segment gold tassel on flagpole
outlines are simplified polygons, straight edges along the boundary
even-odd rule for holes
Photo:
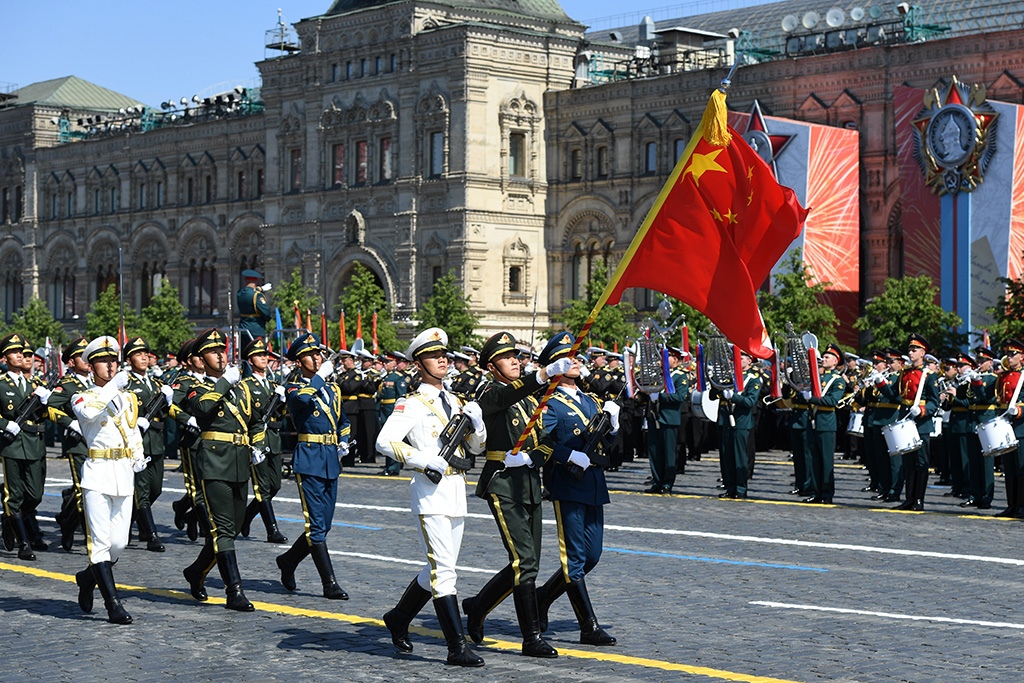
[[[716,89],[710,97],[700,125],[703,131],[703,138],[712,145],[719,147],[727,146],[732,139],[728,127],[726,100],[726,93],[720,89]]]

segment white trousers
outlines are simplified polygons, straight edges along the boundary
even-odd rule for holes
[[[84,497],[87,537],[87,548],[90,564],[96,564],[106,561],[115,562],[127,544],[129,537],[133,504],[133,496],[113,496],[86,489],[84,493]]]
[[[434,598],[456,595],[456,565],[461,547],[465,518],[442,515],[418,515],[424,550],[427,558],[427,564],[416,577],[421,588],[431,591]]]

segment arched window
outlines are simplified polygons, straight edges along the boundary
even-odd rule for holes
[[[216,308],[216,273],[212,260],[204,258],[190,260],[189,277],[189,315],[194,316],[209,316],[214,315]]]
[[[22,308],[23,304],[22,261],[19,255],[11,252],[4,260],[0,269],[3,274],[2,308],[4,319],[10,321],[13,314]]]
[[[76,280],[73,270],[68,267],[55,268],[53,279],[50,285],[48,301],[49,309],[57,319],[72,319],[75,314]]]

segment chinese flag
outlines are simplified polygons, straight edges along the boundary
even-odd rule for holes
[[[372,347],[374,355],[379,353],[377,334],[377,328],[378,318],[377,311],[374,311],[372,319]]]
[[[342,350],[347,350],[347,343],[345,325],[345,318],[344,309],[341,309],[340,316],[340,329],[339,348]]]
[[[772,352],[756,299],[756,289],[769,277],[771,269],[803,228],[807,211],[801,207],[792,190],[779,185],[771,170],[736,132],[727,127],[724,91],[714,91],[702,121],[606,288],[608,304],[618,303],[627,287],[642,287],[662,292],[689,304],[709,317],[729,339],[757,358],[768,358]]]
[[[362,328],[361,311],[357,314],[356,339],[362,339]]]
[[[328,337],[328,333],[326,319],[325,314],[321,313],[321,338],[326,346],[330,349],[330,342]]]

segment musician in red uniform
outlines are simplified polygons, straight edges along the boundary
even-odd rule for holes
[[[997,382],[997,392],[998,408],[1003,411],[1012,426],[1018,441],[1016,449],[1002,455],[1003,470],[1008,502],[1008,508],[1001,516],[1024,517],[1024,406],[1024,402],[1017,387],[1021,380],[1024,357],[1024,342],[1011,338],[1004,345],[1006,371],[999,376]]]

